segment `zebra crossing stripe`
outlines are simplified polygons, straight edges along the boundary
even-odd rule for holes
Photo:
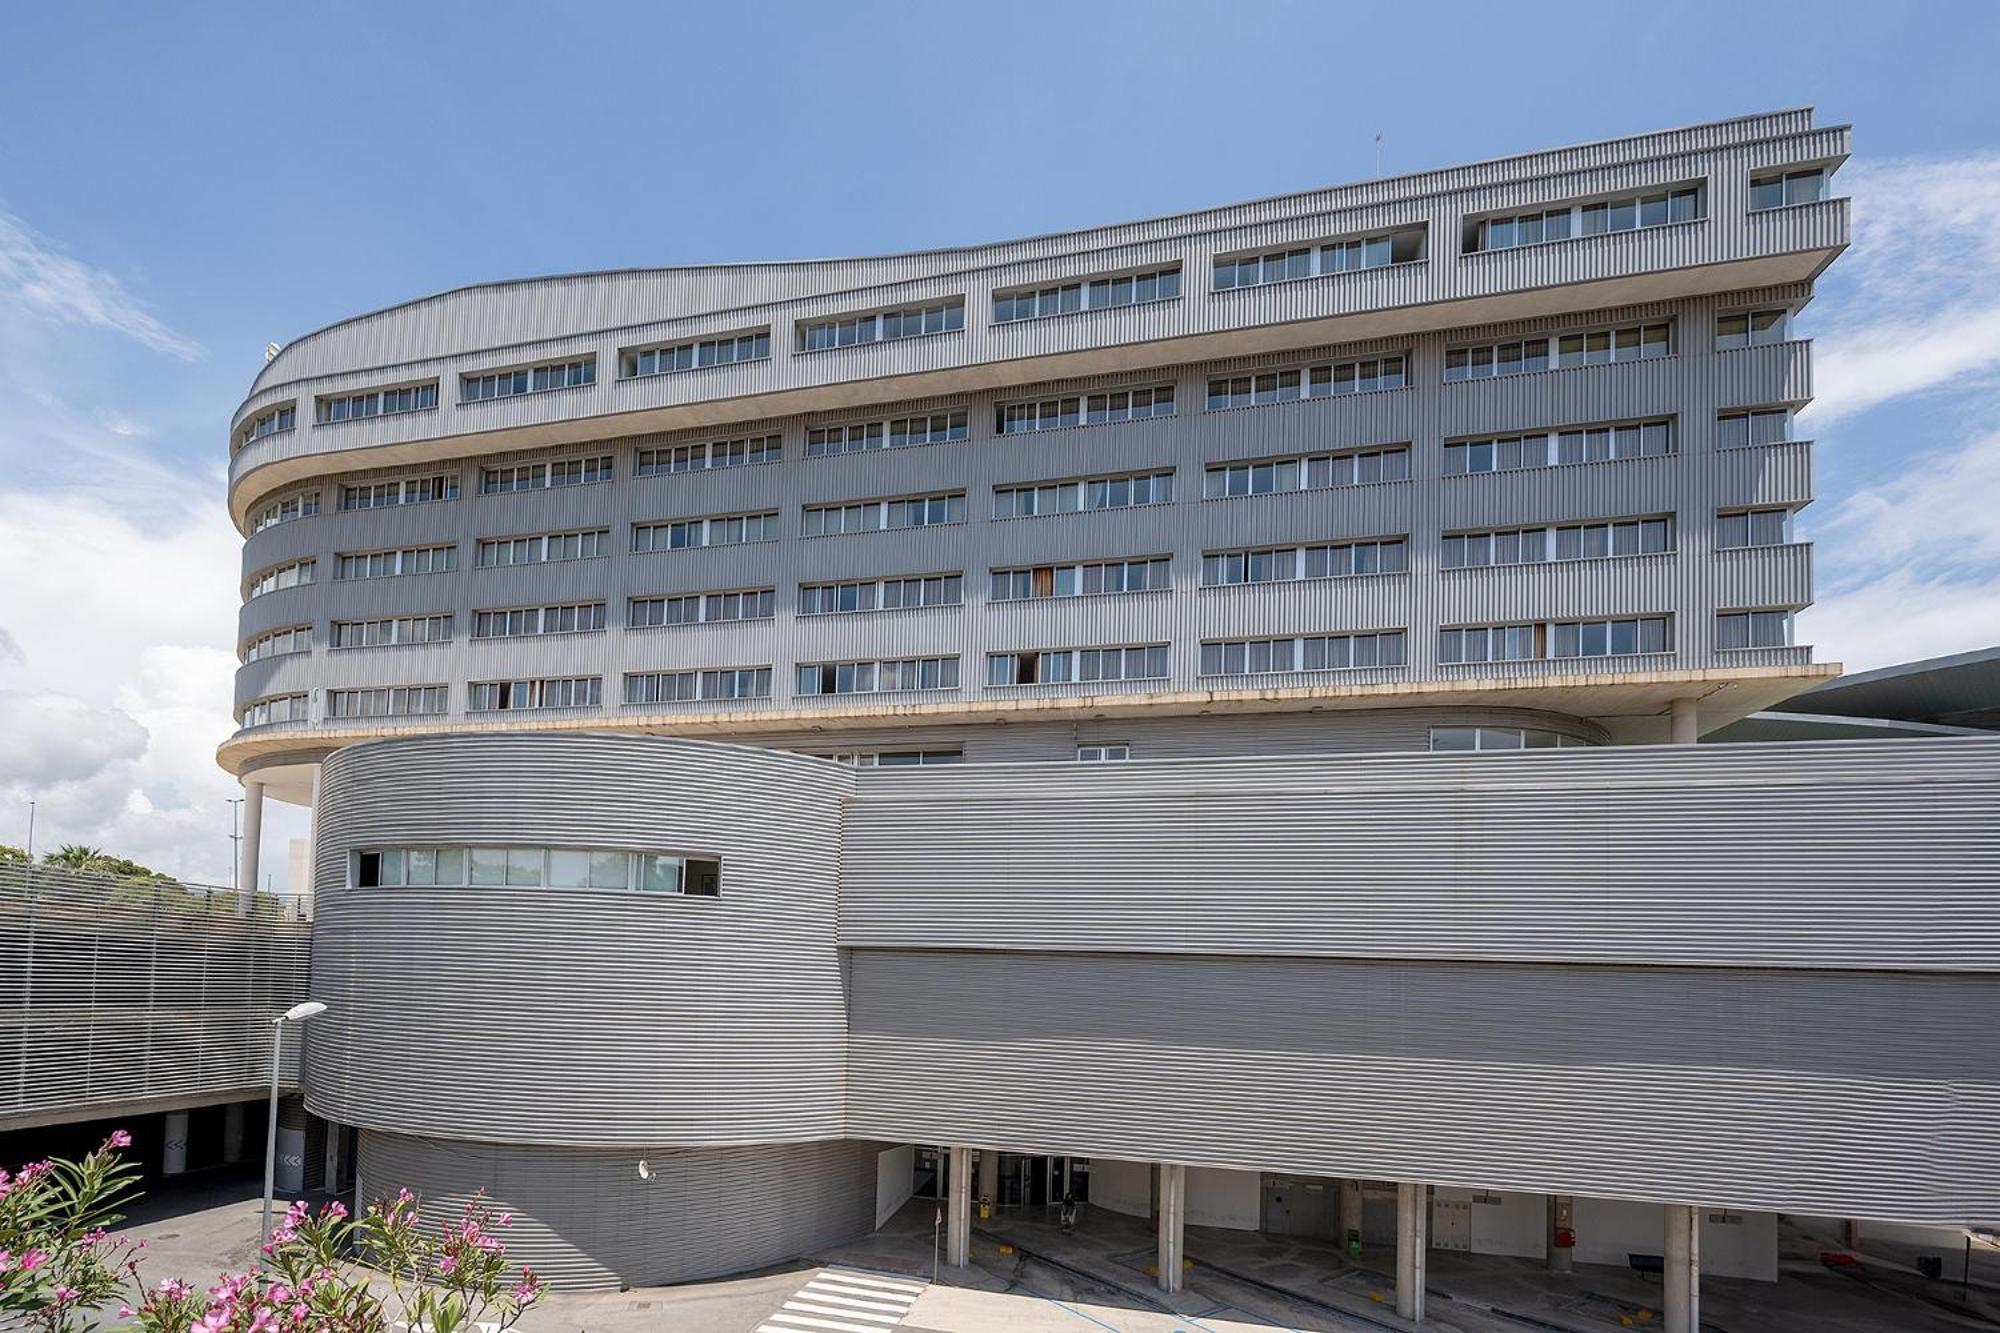
[[[888,1333],[905,1319],[926,1285],[873,1276],[860,1271],[830,1268],[817,1273],[758,1328],[758,1333]]]

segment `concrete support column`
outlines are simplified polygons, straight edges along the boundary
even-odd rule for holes
[[[971,1215],[972,1171],[972,1149],[954,1146],[949,1149],[948,1164],[946,1239],[947,1262],[952,1266],[962,1268],[969,1263],[969,1239]]]
[[[1846,1219],[1843,1224],[1842,1238],[1843,1248],[1850,1250],[1858,1250],[1862,1243],[1862,1226],[1860,1221],[1856,1219]]]
[[[997,1149],[981,1149],[978,1154],[977,1175],[977,1196],[997,1208],[999,1202],[1001,1155]]]
[[[1691,745],[1697,743],[1699,738],[1698,711],[1698,701],[1692,697],[1674,699],[1671,703],[1671,743],[1677,745]]]
[[[1168,1293],[1180,1292],[1183,1286],[1184,1233],[1186,1204],[1186,1169],[1184,1165],[1162,1163],[1159,1167],[1158,1207],[1157,1211],[1158,1237],[1157,1262],[1159,1288]]]
[[[163,1117],[162,1162],[162,1174],[168,1176],[183,1174],[187,1169],[190,1114],[186,1111],[167,1112]]]
[[[1665,1236],[1663,1285],[1664,1289],[1663,1333],[1699,1333],[1699,1247],[1701,1211],[1692,1205],[1664,1205]]]
[[[1559,1273],[1573,1272],[1574,1220],[1573,1199],[1565,1195],[1549,1195],[1547,1199],[1548,1234],[1547,1239],[1547,1266],[1549,1271]]]
[[[1338,1182],[1338,1229],[1337,1242],[1344,1251],[1350,1244],[1360,1243],[1364,1225],[1364,1196],[1360,1180],[1343,1179]]]
[[[244,1160],[245,1150],[245,1105],[237,1101],[226,1106],[224,1112],[223,1143],[223,1159],[225,1163],[238,1163]]]
[[[261,781],[245,780],[243,786],[245,794],[242,807],[242,821],[238,878],[239,915],[249,916],[253,897],[259,886],[261,827],[264,798],[264,785]]]
[[[1396,1300],[1398,1315],[1413,1322],[1422,1322],[1424,1315],[1424,1289],[1428,1240],[1428,1187],[1425,1183],[1398,1183]]]

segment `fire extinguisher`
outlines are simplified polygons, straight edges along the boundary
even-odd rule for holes
[[[1560,1227],[1554,1231],[1554,1246],[1559,1249],[1570,1249],[1574,1247],[1575,1241],[1575,1235],[1573,1229],[1566,1227]]]

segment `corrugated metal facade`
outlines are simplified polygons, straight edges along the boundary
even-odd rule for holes
[[[259,895],[259,914],[239,918],[233,892],[140,883],[0,862],[0,1129],[234,1100],[262,1094],[270,1077],[271,1021],[307,994],[310,924],[286,917],[279,901]],[[297,1043],[288,1041],[282,1078],[287,1087],[298,1085]]]

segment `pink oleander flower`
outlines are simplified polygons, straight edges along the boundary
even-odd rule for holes
[[[181,1300],[190,1294],[191,1288],[187,1283],[175,1278],[167,1277],[161,1279],[156,1289],[160,1297],[171,1300]]]
[[[496,1218],[496,1224],[501,1227],[510,1227],[513,1223],[513,1215],[509,1212],[503,1212]]]
[[[105,1148],[118,1149],[129,1148],[133,1142],[132,1136],[127,1130],[120,1128],[112,1132],[105,1142]]]
[[[448,1276],[456,1272],[458,1265],[457,1259],[453,1256],[447,1255],[442,1260],[439,1266],[440,1272]]]
[[[49,1159],[24,1165],[20,1169],[16,1184],[25,1185],[45,1174],[52,1169],[52,1163]]]
[[[19,1266],[23,1272],[35,1272],[46,1260],[47,1256],[44,1252],[32,1249],[23,1252],[20,1257]]]
[[[67,1303],[75,1299],[79,1294],[76,1289],[58,1283],[53,1289],[53,1296],[55,1303],[59,1305]]]
[[[328,1203],[322,1211],[322,1216],[337,1220],[346,1219],[349,1215],[347,1208],[339,1201]]]

